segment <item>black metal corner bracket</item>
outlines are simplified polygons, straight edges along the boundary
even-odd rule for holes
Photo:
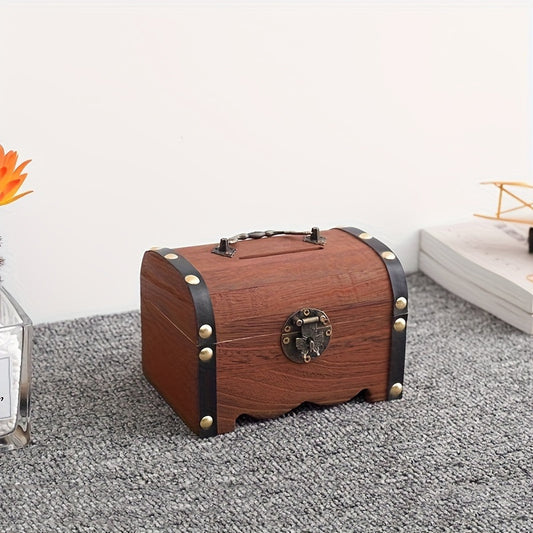
[[[391,319],[391,350],[388,380],[388,400],[402,398],[405,361],[406,337],[408,310],[408,288],[405,273],[399,259],[387,246],[371,235],[359,229],[351,227],[344,227],[339,229],[352,235],[373,249],[383,261],[388,273],[393,297]]]
[[[198,392],[200,420],[198,422],[198,430],[200,437],[210,437],[218,434],[217,425],[216,359],[216,332],[214,312],[208,288],[199,271],[188,261],[182,256],[178,256],[172,249],[162,248],[156,251],[169,262],[182,276],[189,288],[194,307],[196,320],[198,359]]]

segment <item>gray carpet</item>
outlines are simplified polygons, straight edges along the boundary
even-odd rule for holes
[[[420,273],[409,277],[410,311],[404,400],[369,404],[357,400],[335,407],[304,406],[283,417],[268,421],[242,420],[236,432],[202,441],[192,434],[143,378],[140,366],[140,319],[136,312],[36,326],[33,391],[33,442],[28,448],[0,455],[0,530],[12,532],[54,531],[349,532],[533,532],[533,363],[531,338],[446,292]]]

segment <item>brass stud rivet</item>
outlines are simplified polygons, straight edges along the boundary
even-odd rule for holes
[[[403,385],[400,383],[397,383],[393,384],[389,392],[390,396],[393,398],[398,398],[402,393],[403,389]]]
[[[392,260],[396,259],[396,258],[395,254],[390,251],[386,251],[381,254],[382,258],[383,258],[387,260]]]
[[[169,253],[164,256],[164,257],[169,260],[171,260],[178,259],[178,255],[174,253]]]
[[[209,338],[212,334],[213,331],[211,326],[207,324],[203,324],[199,329],[199,336],[204,339],[205,339]]]
[[[331,329],[327,329],[325,332],[325,335],[329,337],[332,335],[332,331]]]
[[[286,336],[284,336],[282,342],[286,345],[290,343],[290,337]]]
[[[213,356],[213,351],[211,348],[207,347],[202,349],[199,353],[199,358],[202,362],[206,362],[210,361]]]
[[[304,309],[303,312],[304,316],[306,316],[306,317],[310,315],[310,310],[308,309]]]
[[[196,285],[200,283],[200,279],[196,276],[191,274],[192,275],[189,275],[185,276],[185,280],[188,284],[192,285]]]
[[[396,309],[401,310],[405,309],[407,306],[407,299],[404,297],[400,297],[396,300],[395,305]]]
[[[210,416],[204,416],[200,421],[200,427],[205,430],[209,429],[213,424],[213,418]]]
[[[284,327],[284,331],[287,333],[289,333],[291,331],[291,327],[288,325]]]
[[[406,323],[405,319],[401,318],[398,318],[394,323],[393,327],[396,332],[400,332],[404,331],[406,327]]]
[[[365,240],[369,240],[373,238],[373,236],[368,233],[364,232],[364,233],[359,234],[359,238]]]

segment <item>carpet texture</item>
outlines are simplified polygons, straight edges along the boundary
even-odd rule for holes
[[[370,404],[357,400],[334,407],[302,406],[290,414],[268,421],[241,420],[234,433],[203,440],[193,435],[141,375],[140,314],[133,312],[36,326],[33,375],[32,444],[22,450],[0,454],[0,530],[11,532],[101,531],[304,532],[533,532],[533,363],[531,337],[460,300],[419,273],[409,277],[410,305],[404,398],[399,401]]]

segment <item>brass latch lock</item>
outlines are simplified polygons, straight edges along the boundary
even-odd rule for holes
[[[332,334],[332,328],[328,316],[322,311],[318,309],[308,308],[304,308],[290,315],[283,326],[281,338],[281,346],[284,353],[291,361],[298,363],[309,363],[313,358],[317,358],[324,352],[328,345]]]

